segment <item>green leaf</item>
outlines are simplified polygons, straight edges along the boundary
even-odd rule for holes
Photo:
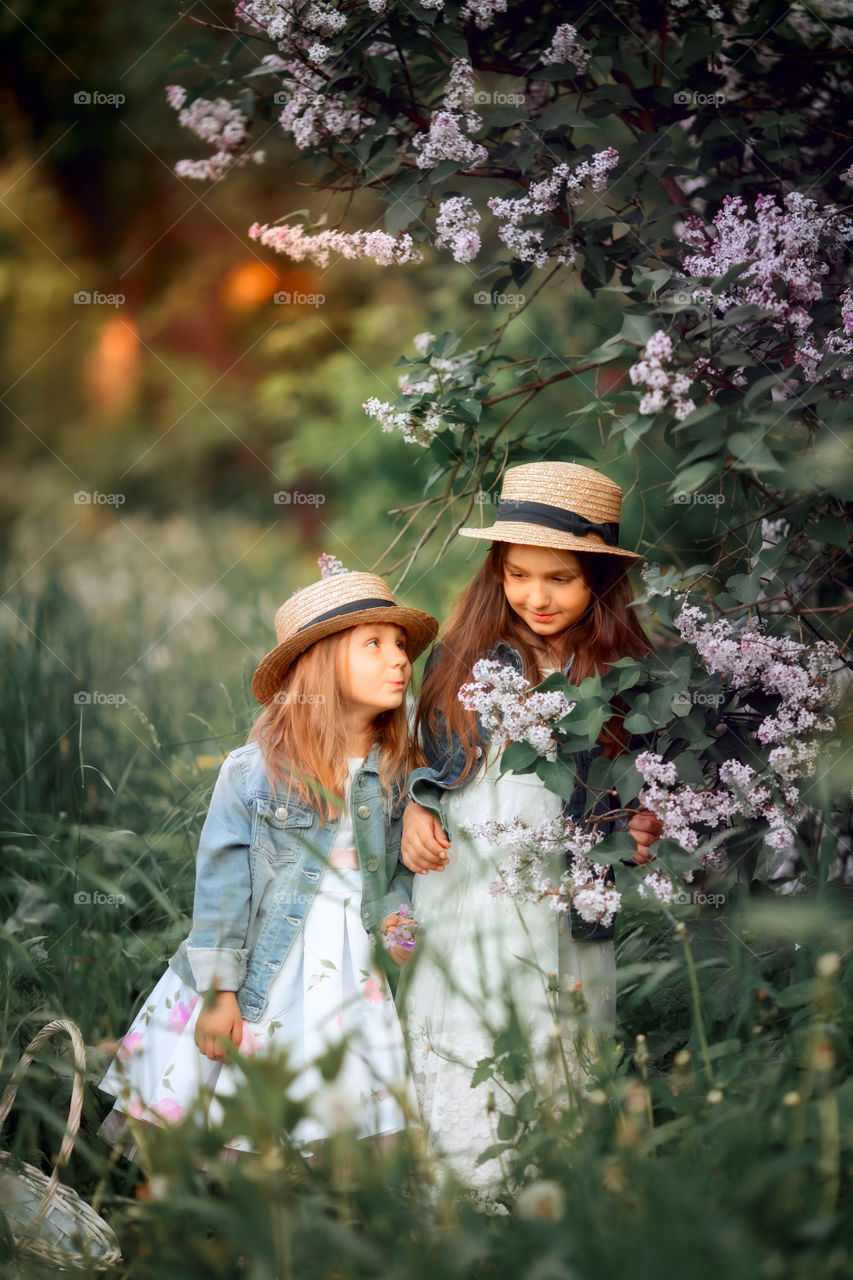
[[[515,1115],[505,1113],[501,1113],[498,1120],[497,1131],[498,1138],[503,1141],[510,1141],[514,1136],[518,1127],[518,1121]]]
[[[510,744],[502,754],[500,762],[500,776],[510,771],[521,772],[529,771],[534,764],[541,759],[538,752],[527,742],[517,742]]]
[[[576,785],[576,770],[573,763],[559,756],[554,762],[540,757],[536,767],[536,773],[541,778],[548,790],[566,800],[571,799]]]

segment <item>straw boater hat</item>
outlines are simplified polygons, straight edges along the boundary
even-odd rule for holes
[[[438,620],[418,610],[395,604],[389,588],[381,577],[367,572],[337,571],[306,587],[298,590],[275,613],[275,628],[278,644],[260,661],[252,681],[252,691],[259,702],[268,703],[273,699],[288,669],[299,655],[316,641],[334,633],[372,620],[402,626],[408,635],[410,657],[414,660],[436,636],[439,625]]]
[[[495,524],[487,528],[463,528],[458,531],[462,536],[521,544],[609,554],[634,559],[643,559],[642,555],[618,546],[622,489],[614,481],[585,466],[559,462],[538,462],[511,468],[505,472]]]

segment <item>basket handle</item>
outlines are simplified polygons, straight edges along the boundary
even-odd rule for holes
[[[45,1025],[33,1038],[25,1049],[5,1091],[0,1099],[0,1128],[1,1130],[11,1110],[20,1082],[33,1060],[33,1054],[58,1031],[64,1031],[71,1037],[75,1071],[68,1120],[59,1153],[42,1203],[33,1220],[33,1228],[39,1228],[51,1205],[58,1185],[60,1171],[70,1158],[82,1115],[86,1061],[85,1046],[79,1029],[74,1022],[64,1019],[56,1019]]]

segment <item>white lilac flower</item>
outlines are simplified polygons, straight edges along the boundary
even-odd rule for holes
[[[461,263],[469,262],[475,258],[481,247],[480,237],[476,229],[481,217],[469,197],[459,196],[445,199],[441,204],[436,220],[436,233],[435,244],[437,248],[449,247],[455,260]]]
[[[578,71],[584,71],[588,64],[590,54],[578,43],[576,30],[571,24],[565,23],[557,27],[554,34],[551,43],[542,55],[540,61],[544,65],[569,62],[573,63]]]

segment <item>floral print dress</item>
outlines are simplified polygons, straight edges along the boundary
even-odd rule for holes
[[[272,982],[264,1015],[256,1021],[244,1020],[240,1052],[246,1056],[287,1050],[290,1066],[300,1073],[290,1096],[311,1099],[309,1109],[291,1136],[296,1143],[310,1143],[328,1136],[341,1120],[350,1119],[359,1137],[398,1131],[417,1116],[417,1103],[408,1069],[403,1036],[388,983],[373,962],[373,941],[361,921],[362,878],[359,867],[333,866],[335,850],[353,844],[345,818],[302,928]],[[202,997],[168,968],[133,1021],[99,1087],[117,1100],[101,1129],[103,1137],[115,1138],[126,1115],[159,1124],[179,1122],[197,1103],[200,1090],[210,1091],[209,1120],[215,1124],[223,1112],[217,1098],[234,1093],[243,1078],[238,1066],[213,1061],[200,1053],[194,1039],[195,1025],[202,1008]],[[340,1072],[332,1085],[325,1085],[314,1061],[345,1035],[351,1041]],[[242,1138],[229,1145],[252,1150]],[[349,779],[362,760],[353,757]]]

